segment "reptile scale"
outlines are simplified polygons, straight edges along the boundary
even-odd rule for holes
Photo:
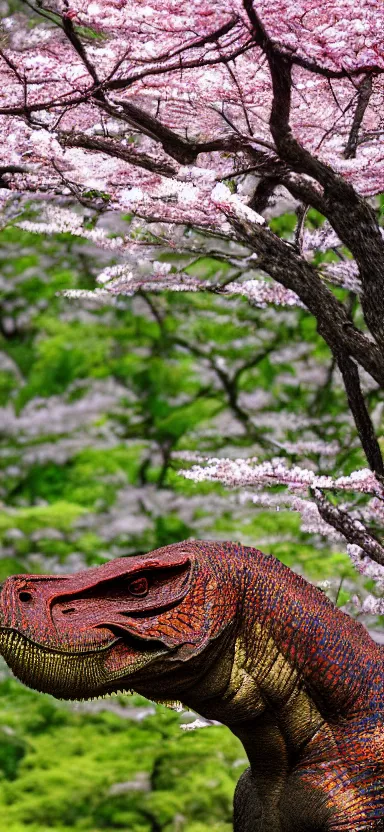
[[[29,686],[65,699],[88,698],[131,689],[157,701],[179,700],[202,715],[224,723],[243,743],[250,765],[237,784],[234,800],[234,832],[384,832],[384,648],[374,643],[363,626],[339,610],[320,591],[271,556],[235,543],[187,541],[144,555],[122,558],[73,575],[47,576],[20,575],[6,580],[1,595],[0,651],[16,675]]]

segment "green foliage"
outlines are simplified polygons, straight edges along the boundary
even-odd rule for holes
[[[6,405],[10,398],[13,392],[16,388],[16,381],[14,375],[10,371],[6,371],[0,370],[0,406]]]
[[[107,453],[97,448],[86,448],[73,456],[69,464],[63,466],[51,461],[43,465],[34,464],[29,470],[23,484],[23,495],[29,500],[40,498],[50,503],[71,500],[71,505],[94,507],[99,500],[104,506],[113,505],[117,490],[123,485],[136,479],[141,444],[136,443],[128,446],[116,446]],[[80,512],[80,510],[73,515],[75,520]]]
[[[11,679],[0,684],[0,804],[7,817],[7,829],[11,832],[35,832],[48,829],[58,832],[97,832],[128,829],[132,832],[151,832],[154,819],[163,832],[174,832],[179,817],[180,831],[211,827],[219,832],[230,829],[232,797],[235,783],[246,763],[241,745],[225,728],[217,728],[191,733],[182,732],[179,727],[179,716],[158,705],[154,716],[148,716],[138,723],[129,717],[129,710],[146,703],[141,697],[120,697],[106,702],[111,708],[118,701],[120,711],[126,706],[128,717],[124,718],[110,710],[85,712],[57,702],[48,696],[32,693]]]
[[[101,326],[95,326],[88,332],[77,321],[62,325],[55,321],[55,330],[53,334],[53,321],[45,315],[35,322],[45,331],[45,337],[38,342],[36,350],[36,359],[31,368],[27,383],[20,391],[16,399],[16,406],[20,409],[32,398],[39,395],[50,396],[62,393],[68,389],[77,379],[86,379],[90,377],[98,378],[108,376],[108,358],[110,343]]]
[[[297,216],[294,214],[288,213],[284,215],[272,219],[269,224],[273,232],[284,238],[290,238],[295,228],[297,221]]]
[[[0,534],[12,528],[17,527],[23,534],[30,534],[44,527],[53,528],[64,531],[68,531],[72,526],[74,522],[81,514],[83,510],[80,506],[62,501],[57,501],[51,506],[33,506],[29,508],[25,508],[10,512],[3,511],[0,515]]]

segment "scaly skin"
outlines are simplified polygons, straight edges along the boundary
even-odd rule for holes
[[[377,832],[384,829],[384,651],[372,641],[362,626],[335,608],[325,595],[270,556],[238,544],[188,541],[142,556],[121,559],[69,576],[18,576],[8,579],[3,587],[0,638],[0,650],[17,676],[28,685],[66,699],[88,698],[130,688],[156,701],[180,700],[204,716],[224,722],[243,743],[251,766],[241,777],[235,792],[234,832]]]

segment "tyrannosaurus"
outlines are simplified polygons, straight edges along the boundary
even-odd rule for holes
[[[87,698],[132,689],[156,701],[179,700],[202,715],[226,724],[244,745],[250,764],[236,786],[234,805],[234,832],[377,832],[384,829],[384,649],[373,642],[363,626],[336,608],[323,593],[271,556],[239,544],[186,541],[145,555],[123,558],[70,576],[19,575],[6,580],[1,595],[0,650],[15,674],[27,685],[65,699]]]

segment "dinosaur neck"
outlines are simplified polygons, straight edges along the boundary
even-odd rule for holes
[[[275,707],[285,707],[297,687],[304,689],[319,709],[329,717],[342,711],[345,716],[357,710],[372,682],[372,665],[376,665],[379,674],[379,659],[378,650],[363,626],[334,606],[322,592],[273,558],[261,554],[245,589],[241,630],[239,640],[244,653],[246,667],[251,676],[256,678],[264,699]]]
[[[243,585],[240,590],[243,599],[231,642],[210,670],[211,692],[202,700],[200,687],[188,693],[185,701],[205,716],[225,723],[239,736],[245,746],[252,734],[259,731],[259,718],[262,714],[263,731],[271,714],[271,725],[278,719],[279,729],[293,746],[306,744],[327,718],[337,719],[341,712],[346,719],[361,712],[368,692],[372,692],[372,672],[380,674],[380,662],[375,646],[362,626],[333,606],[323,593],[271,557],[250,551],[245,570],[242,562]],[[279,735],[271,728],[268,740],[280,755]],[[240,574],[236,564],[232,561],[235,574]],[[228,663],[229,650],[232,658]]]

